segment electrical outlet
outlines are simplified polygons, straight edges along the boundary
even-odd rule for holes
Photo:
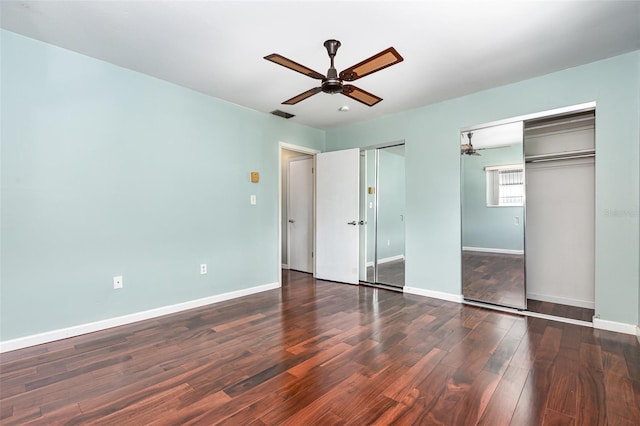
[[[207,264],[201,264],[200,267],[200,274],[207,274]]]
[[[113,279],[113,288],[115,289],[119,289],[123,288],[123,277],[121,276],[114,276]]]

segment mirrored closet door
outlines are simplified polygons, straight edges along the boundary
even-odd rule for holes
[[[461,147],[462,289],[463,297],[468,300],[521,309],[526,309],[524,242],[524,201],[525,197],[523,135],[523,121],[499,125],[479,126],[461,131]]]
[[[404,286],[405,258],[405,146],[401,144],[387,147],[363,150],[361,154],[361,238],[360,281],[372,284],[381,284],[400,288]]]
[[[595,303],[595,103],[588,103],[506,120],[501,122],[461,129],[461,161],[462,291],[465,300],[588,322],[593,319]]]

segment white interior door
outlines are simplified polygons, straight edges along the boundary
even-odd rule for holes
[[[311,273],[313,269],[312,256],[313,212],[313,159],[309,157],[304,159],[294,159],[289,161],[288,198],[288,234],[289,238],[288,251],[288,264],[290,269]]]
[[[359,270],[359,149],[347,150],[316,154],[316,277],[322,279],[353,284],[358,284]]]

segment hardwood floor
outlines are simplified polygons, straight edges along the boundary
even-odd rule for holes
[[[0,359],[0,421],[3,425],[30,424],[204,425],[217,424],[244,425],[384,424],[459,425],[636,425],[640,424],[640,347],[636,337],[535,318],[528,318],[445,301],[367,287],[315,281],[310,275],[286,270],[282,289],[269,291],[173,315],[3,354]]]

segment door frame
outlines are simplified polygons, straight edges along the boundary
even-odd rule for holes
[[[315,149],[279,141],[278,148],[278,240],[277,244],[278,248],[277,264],[278,278],[278,283],[281,288],[282,284],[282,275],[281,271],[283,263],[282,260],[282,222],[284,213],[282,208],[283,194],[282,187],[283,175],[283,150],[293,151],[313,156],[314,166],[315,169],[315,155],[321,152]],[[315,204],[315,182],[314,180],[313,193],[313,199]],[[315,256],[313,259],[313,271],[315,274]],[[315,228],[315,216],[313,219]]]

